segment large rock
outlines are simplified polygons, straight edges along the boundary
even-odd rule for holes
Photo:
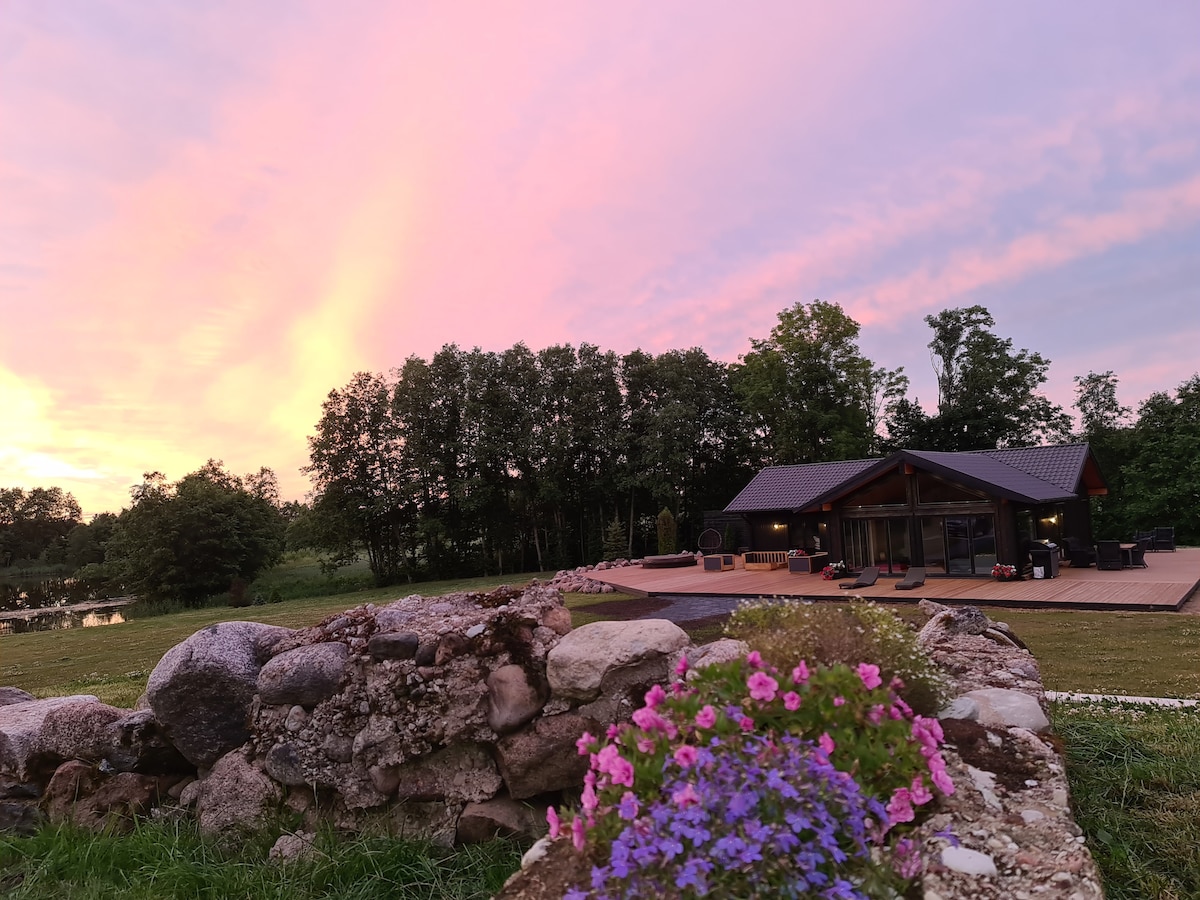
[[[586,701],[599,695],[603,678],[612,669],[636,664],[649,659],[668,655],[688,645],[689,637],[677,624],[664,620],[643,620],[628,622],[598,622],[587,624],[565,635],[547,656],[547,677],[554,697]]]
[[[97,762],[110,756],[113,744],[112,726],[128,712],[111,706],[94,699],[79,699],[61,705],[47,713],[42,725],[40,742],[45,753],[60,760],[76,759]]]
[[[601,726],[596,720],[573,714],[563,714],[537,720],[531,729],[504,737],[497,744],[497,762],[509,794],[513,799],[521,800],[547,792],[581,786],[588,767],[588,757],[579,755],[576,743],[585,731],[597,735]]]
[[[280,654],[266,663],[258,674],[257,689],[263,703],[274,705],[298,705],[309,709],[336,693],[344,680],[346,663],[349,657],[349,648],[342,642],[325,642],[296,648]]]
[[[0,706],[0,772],[11,774],[23,781],[51,773],[62,759],[53,752],[48,752],[42,738],[42,729],[47,717],[59,708],[85,702],[100,704],[98,698],[90,695],[75,695],[71,696],[31,701]]]
[[[101,773],[98,768],[78,760],[71,760],[61,765],[54,774],[45,792],[43,806],[52,822],[70,821],[85,828],[98,829],[106,827],[129,828],[136,817],[147,815],[160,799],[160,781],[154,777],[132,773],[120,773],[110,776]]]
[[[148,774],[174,773],[188,771],[192,766],[167,738],[163,729],[150,708],[131,712],[127,711],[109,726],[108,749],[107,760],[115,770]]]
[[[274,646],[293,632],[288,629],[251,622],[228,622],[208,626],[169,650],[151,673],[146,692],[147,702],[171,741],[192,764],[206,768],[249,739],[248,716],[260,671]]]
[[[253,765],[239,752],[231,752],[217,761],[208,776],[200,782],[197,799],[197,817],[201,831],[210,834],[234,827],[252,827],[260,823],[281,801],[282,793],[277,784]]]
[[[1029,694],[1021,691],[999,688],[991,688],[967,692],[963,696],[977,704],[979,711],[978,720],[980,724],[1024,728],[1034,732],[1044,731],[1050,727],[1050,723],[1037,700]]]
[[[8,686],[0,686],[0,706],[4,706],[32,701],[36,699],[33,695],[19,688]]]
[[[487,719],[489,727],[499,734],[506,734],[519,728],[533,719],[541,710],[549,696],[548,688],[542,679],[518,665],[506,665],[492,672],[487,681],[488,693],[488,708]]]
[[[531,840],[546,832],[546,823],[544,811],[536,810],[529,806],[506,797],[498,797],[486,801],[467,804],[459,818],[457,825],[457,843],[462,844],[482,843],[498,837],[514,837]]]

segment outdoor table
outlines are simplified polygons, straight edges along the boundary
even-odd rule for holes
[[[1135,543],[1121,543],[1120,548],[1122,552],[1124,567],[1133,567],[1133,551],[1139,546]]]

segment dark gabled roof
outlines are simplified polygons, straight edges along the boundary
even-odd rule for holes
[[[962,452],[900,450],[884,460],[863,460],[771,467],[761,470],[725,510],[738,513],[777,510],[798,511],[832,501],[869,482],[903,462],[977,490],[1023,504],[1039,504],[1073,499],[1105,485],[1086,444],[1076,444]]]
[[[972,452],[902,451],[897,455],[915,465],[967,486],[1018,502],[1037,504],[1072,499],[1076,496],[1074,488],[1066,488],[1031,473],[1015,464],[1035,460],[1035,456],[1011,457],[1007,460],[998,459],[992,454],[997,451]],[[1050,448],[1024,448],[1028,450],[1046,449]]]
[[[879,459],[869,459],[767,467],[759,472],[724,510],[737,513],[786,509],[801,510],[811,505],[816,498],[823,496],[862,472],[878,464]]]

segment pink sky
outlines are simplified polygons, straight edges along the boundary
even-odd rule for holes
[[[383,371],[452,342],[491,350],[587,341],[618,352],[697,347],[732,362],[795,301],[835,301],[864,326],[860,346],[878,365],[903,366],[927,407],[936,399],[923,316],[951,307],[988,306],[1001,335],[1052,360],[1048,395],[1069,408],[1076,374],[1113,369],[1127,406],[1179,385],[1200,367],[1200,5],[1164,0],[1151,16],[1130,3],[1071,4],[843,3],[474,4],[255,0],[202,3],[5,0],[0,25],[0,387],[8,427],[0,435],[0,486],[62,485],[90,512],[120,509],[145,470],[162,470],[172,481],[215,456],[239,473],[272,466],[287,498],[304,496],[307,447],[324,395],[359,370]]]

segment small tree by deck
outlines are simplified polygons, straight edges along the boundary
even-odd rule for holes
[[[603,559],[610,561],[623,557],[626,551],[628,540],[625,527],[618,515],[614,517],[606,528],[603,544]]]
[[[663,555],[675,553],[677,548],[677,524],[675,518],[668,508],[664,508],[657,517],[658,552]]]

